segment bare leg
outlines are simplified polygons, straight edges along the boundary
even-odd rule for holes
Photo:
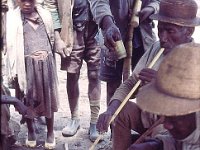
[[[114,94],[116,90],[120,85],[121,84],[121,80],[116,80],[114,81],[108,81],[107,84],[107,106],[109,103],[111,98]]]
[[[53,130],[54,124],[54,113],[52,113],[52,117],[50,118],[46,118],[47,130],[47,140],[45,140],[49,143],[53,143],[54,141],[54,134]]]
[[[75,135],[80,126],[80,122],[78,114],[78,105],[79,91],[79,87],[78,82],[80,73],[67,73],[67,90],[69,103],[71,114],[71,119],[69,123],[62,131],[63,136],[71,136]]]
[[[26,119],[28,131],[28,140],[31,141],[35,141],[36,139],[35,130],[33,124],[33,122],[34,124],[33,119]]]
[[[91,116],[90,127],[89,131],[90,139],[91,141],[95,141],[96,139],[99,135],[96,129],[96,125],[99,113],[100,107],[100,102],[101,90],[101,86],[100,81],[98,77],[98,70],[93,70],[95,71],[88,70],[88,78],[89,82],[88,89],[88,95],[90,103]]]
[[[79,91],[79,87],[78,82],[80,74],[81,73],[67,73],[67,91],[69,103],[72,117],[72,119],[77,119],[78,117],[78,105]]]

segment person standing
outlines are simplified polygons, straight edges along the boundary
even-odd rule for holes
[[[102,31],[104,39],[104,45],[102,49],[101,62],[100,79],[106,82],[107,86],[107,104],[109,104],[111,98],[116,90],[122,82],[122,77],[123,65],[124,59],[122,59],[115,61],[113,54],[115,47],[115,41],[122,40],[126,48],[126,42],[128,41],[129,27],[134,5],[135,5],[136,0],[126,0],[128,1],[120,0],[89,0],[91,4],[91,10],[95,20],[100,27]],[[152,45],[156,40],[155,32],[153,32],[154,24],[150,18],[149,20],[150,15],[157,12],[159,8],[159,0],[142,0],[142,4],[141,9],[139,13],[139,27],[135,28],[133,34],[133,42],[132,59],[131,57],[132,63],[132,69],[133,69],[144,52],[148,51]]]
[[[69,28],[73,28],[73,33],[65,34],[65,36],[71,35],[73,37],[69,37],[69,41],[72,41],[72,43],[65,43],[61,36],[63,28],[67,27],[63,27],[63,23],[67,17],[65,15],[69,13],[63,13],[66,11],[64,6],[70,2],[60,1],[54,1],[44,0],[44,6],[46,1],[47,5],[46,5],[49,9],[54,17],[55,37],[57,39],[55,45],[57,53],[59,53],[61,57],[61,70],[67,71],[67,81],[66,86],[68,97],[69,105],[71,113],[71,118],[67,125],[62,131],[63,136],[67,136],[66,137],[75,135],[80,127],[79,109],[81,109],[81,106],[79,106],[79,82],[80,72],[82,65],[83,61],[85,61],[87,65],[88,85],[88,95],[90,106],[91,114],[90,118],[89,137],[91,141],[95,141],[99,134],[96,129],[96,124],[98,117],[100,106],[101,87],[99,78],[100,56],[100,49],[98,39],[98,28],[97,24],[93,21],[88,0],[76,0],[70,4],[73,6],[72,13],[72,24],[74,25]],[[57,15],[55,15],[56,11],[57,8]]]
[[[193,0],[187,1],[189,0],[161,0],[160,4],[160,8],[159,12],[150,16],[151,20],[152,19],[158,20],[158,35],[160,40],[154,43],[150,50],[146,51],[137,64],[131,76],[124,82],[120,86],[116,91],[113,96],[106,111],[100,115],[98,120],[97,125],[98,130],[102,132],[107,131],[109,122],[111,118],[114,113],[131,90],[137,82],[139,80],[141,80],[143,85],[147,84],[156,77],[157,71],[160,64],[169,53],[178,45],[185,43],[189,43],[193,41],[192,35],[194,32],[196,26],[200,25],[200,18],[196,16],[198,8],[196,2]],[[113,145],[114,149],[120,149],[118,150],[127,149],[131,144],[131,129],[141,134],[150,127],[155,121],[157,117],[151,114],[146,113],[142,111],[138,107],[134,102],[128,101],[116,118],[113,128]],[[165,48],[163,53],[155,64],[152,69],[147,68],[147,67],[153,59],[160,49],[161,48]]]
[[[51,15],[48,11],[40,7],[36,7],[36,0],[18,0],[17,2],[19,7],[12,11],[7,14],[7,56],[9,61],[10,71],[10,79],[17,78],[20,91],[23,93],[23,97],[21,97],[27,107],[35,112],[39,116],[46,116],[47,132],[47,137],[45,141],[45,148],[50,149],[55,148],[55,136],[53,131],[54,121],[54,114],[58,109],[58,92],[57,85],[58,81],[54,57],[54,52],[53,48],[54,42],[54,36],[53,23]],[[26,145],[30,147],[35,147],[37,138],[36,137],[35,130],[33,126],[33,119],[26,118],[26,120],[28,131],[28,136],[26,140]]]

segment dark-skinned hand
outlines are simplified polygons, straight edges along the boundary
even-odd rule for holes
[[[115,24],[110,16],[107,16],[103,18],[102,24],[101,29],[102,27],[102,31],[104,38],[104,43],[106,47],[110,50],[113,50],[114,51],[116,46],[115,42],[121,40],[121,34],[118,28]]]
[[[115,112],[121,103],[119,100],[113,100],[111,104],[108,106],[107,111],[103,112],[105,113],[100,114],[97,122],[97,130],[101,133],[107,132],[109,125],[110,119],[111,121],[112,116]]]
[[[153,78],[154,80],[157,74],[157,71],[153,70],[154,69],[145,68],[144,69],[143,68],[139,74],[139,79],[142,80],[143,83],[148,83],[152,81]]]
[[[154,140],[156,141],[152,140],[151,141],[147,141],[143,143],[137,144],[133,144],[127,149],[130,150],[161,150],[163,146],[161,141],[159,140]]]
[[[142,23],[144,21],[149,21],[149,16],[153,14],[154,12],[155,11],[153,7],[146,7],[142,9],[139,13],[140,23]]]

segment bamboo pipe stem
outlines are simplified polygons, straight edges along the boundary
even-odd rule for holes
[[[137,82],[129,93],[122,102],[111,118],[110,122],[109,120],[109,126],[113,120],[114,122],[114,120],[121,110],[125,105],[129,99],[139,86],[140,85],[142,81],[140,80],[137,81]],[[164,50],[164,48],[161,48],[154,58],[149,65],[148,68],[152,68],[156,62],[162,54]],[[94,150],[95,146],[99,141],[102,137],[104,135],[100,134],[99,136],[92,145],[89,150]]]

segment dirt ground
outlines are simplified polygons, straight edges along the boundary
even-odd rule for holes
[[[60,106],[59,111],[55,113],[55,123],[54,128],[56,140],[56,150],[66,150],[68,146],[68,150],[88,150],[92,144],[92,143],[89,139],[88,130],[90,122],[90,111],[88,98],[87,93],[87,86],[88,82],[87,77],[87,72],[86,65],[84,62],[81,72],[79,83],[80,90],[79,113],[81,121],[81,126],[76,135],[72,137],[63,137],[62,134],[62,130],[69,120],[70,118],[70,111],[68,105],[67,94],[65,86],[66,86],[66,72],[64,71],[60,71],[60,56],[56,55],[58,75],[59,81],[59,94]],[[12,148],[12,150],[29,150],[30,148],[25,147],[25,142],[27,135],[27,129],[26,124],[24,124],[20,125],[19,123],[21,119],[21,116],[15,111],[14,107],[11,107],[12,123],[13,124],[17,134],[18,131],[18,141],[15,147]],[[34,150],[43,150],[44,148],[44,144],[46,137],[46,125],[41,124],[41,123],[36,120],[37,138],[37,148],[34,148]],[[96,146],[96,149],[102,149],[107,150],[111,149],[111,144],[109,139],[110,135],[110,131],[104,135],[104,136],[103,140]],[[102,86],[101,105],[101,112],[105,111],[106,107],[106,99],[105,84],[103,81],[101,85]]]
[[[55,124],[54,128],[56,140],[56,150],[88,150],[93,143],[89,140],[88,130],[90,122],[90,112],[88,99],[87,92],[87,86],[88,82],[87,77],[87,71],[85,63],[82,68],[79,82],[80,88],[80,102],[79,100],[80,112],[81,126],[76,135],[72,137],[63,137],[61,132],[64,127],[67,123],[70,118],[70,111],[68,105],[67,95],[65,85],[66,87],[66,72],[60,70],[60,56],[56,55],[58,75],[59,79],[59,86],[60,106],[59,111],[55,113]],[[11,107],[11,116],[12,124],[15,130],[18,135],[16,146],[11,149],[14,150],[28,150],[31,149],[24,146],[27,135],[27,128],[25,124],[20,125],[21,116],[17,113],[13,107]],[[37,147],[31,150],[44,150],[44,142],[46,138],[46,126],[38,123],[36,119],[37,137]],[[97,145],[95,149],[102,150],[111,150],[110,131],[103,136],[103,140]],[[103,81],[101,85],[102,86],[101,99],[101,108],[100,112],[106,111],[106,91],[105,84]],[[200,27],[197,27],[193,36],[196,42],[200,43]],[[200,0],[196,0],[199,6],[200,8]],[[200,18],[200,10],[198,15]]]

